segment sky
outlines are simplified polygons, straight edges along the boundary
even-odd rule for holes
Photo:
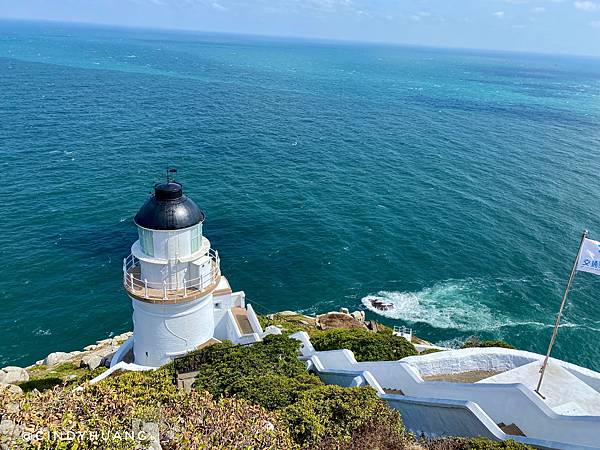
[[[0,0],[0,18],[86,22],[140,27],[195,30],[326,39],[384,42],[414,45],[492,49],[533,52],[578,54],[600,56],[600,0],[252,0]]]

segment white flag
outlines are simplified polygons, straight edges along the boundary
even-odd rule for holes
[[[579,259],[577,266],[577,270],[587,272],[594,273],[600,276],[600,242],[586,238],[583,243]]]

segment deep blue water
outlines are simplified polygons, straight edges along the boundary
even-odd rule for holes
[[[300,41],[233,36],[85,27],[72,25],[0,22],[0,302],[0,365],[31,363],[52,351],[78,349],[98,339],[131,329],[131,306],[120,285],[121,263],[136,235],[132,218],[168,164],[179,167],[179,181],[207,214],[205,232],[222,256],[222,268],[235,289],[242,289],[260,312],[295,309],[313,313],[341,307],[362,308],[362,298],[373,294],[395,302],[398,310],[385,323],[412,326],[417,334],[436,342],[455,342],[474,334],[505,339],[523,349],[544,351],[582,229],[589,228],[592,238],[600,238],[600,60],[504,53]],[[600,279],[581,273],[576,279],[554,355],[600,370]]]

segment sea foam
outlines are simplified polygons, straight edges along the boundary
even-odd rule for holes
[[[514,325],[514,320],[490,309],[482,300],[488,287],[483,280],[448,280],[415,292],[380,291],[375,294],[365,296],[361,301],[364,306],[371,311],[383,316],[393,319],[397,319],[410,323],[424,323],[438,329],[454,329],[462,331],[492,331],[508,325]],[[380,311],[372,305],[371,300],[377,300],[392,304],[393,308],[387,311]]]

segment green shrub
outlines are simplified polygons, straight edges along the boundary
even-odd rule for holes
[[[385,429],[389,438],[401,442],[405,439],[404,430],[400,416],[398,412],[389,408],[384,401],[378,398],[374,390],[368,387],[346,388],[330,385],[323,385],[300,394],[297,402],[279,411],[280,417],[289,424],[290,431],[295,441],[305,448],[346,448],[355,439],[359,438],[361,430],[364,432],[375,429]]]
[[[424,350],[418,354],[420,355],[424,355],[431,354],[444,351],[445,350],[440,349],[432,348]]]
[[[81,368],[71,362],[66,362],[56,366],[49,366],[41,365],[35,366],[28,370],[29,376],[29,381],[18,384],[24,392],[30,392],[36,389],[41,392],[45,390],[50,389],[60,385],[77,385],[94,377],[106,370],[106,367],[100,367],[92,371],[86,368]]]
[[[357,361],[397,360],[409,356],[418,355],[415,347],[404,338],[392,334],[382,333],[376,333],[361,329],[332,329],[332,330],[312,332],[311,337],[311,341],[316,350],[320,351],[342,349],[348,349],[352,351]]]
[[[472,439],[451,437],[447,438],[437,439],[430,442],[424,443],[424,447],[428,450],[534,450],[533,447],[510,440],[498,442],[483,438],[476,438]]]
[[[44,378],[35,379],[20,383],[19,386],[24,392],[30,392],[35,390],[42,391],[53,388],[64,383],[63,379],[56,377],[48,377]]]
[[[400,416],[379,399],[371,388],[345,388],[323,385],[319,378],[308,373],[304,364],[297,359],[299,342],[284,336],[270,336],[262,342],[249,346],[233,346],[228,343],[215,345],[202,350],[195,355],[195,362],[203,362],[198,366],[199,372],[193,386],[198,390],[207,390],[217,397],[226,398],[232,396],[250,401],[267,409],[276,411],[289,430],[296,443],[309,448],[357,448],[379,442],[382,448],[393,448],[392,443],[404,438]]]
[[[245,377],[240,377],[237,381],[232,384],[228,390],[228,394],[245,399],[253,403],[261,406],[269,410],[275,410],[289,405],[297,401],[299,394],[322,384],[319,378],[306,372],[292,377],[270,373]]]
[[[393,333],[393,328],[385,325],[381,323],[377,322],[377,332],[380,333],[390,335],[394,334]]]
[[[196,367],[199,371],[193,385],[195,389],[207,390],[216,397],[235,396],[243,398],[269,409],[281,408],[296,401],[298,395],[303,391],[322,384],[319,378],[306,372],[306,364],[298,360],[299,341],[282,335],[278,336],[268,336],[264,341],[248,346],[235,346],[229,343],[217,344],[199,351],[195,356],[197,362],[202,362]]]
[[[259,321],[263,329],[269,326],[278,326],[283,332],[283,334],[289,334],[301,331],[309,331],[315,329],[315,322],[314,318],[300,314],[288,315],[274,314],[271,320],[264,316],[259,316]]]
[[[502,340],[482,340],[477,337],[471,337],[466,340],[462,346],[462,348],[485,348],[494,347],[510,349],[516,349],[515,347]]]

